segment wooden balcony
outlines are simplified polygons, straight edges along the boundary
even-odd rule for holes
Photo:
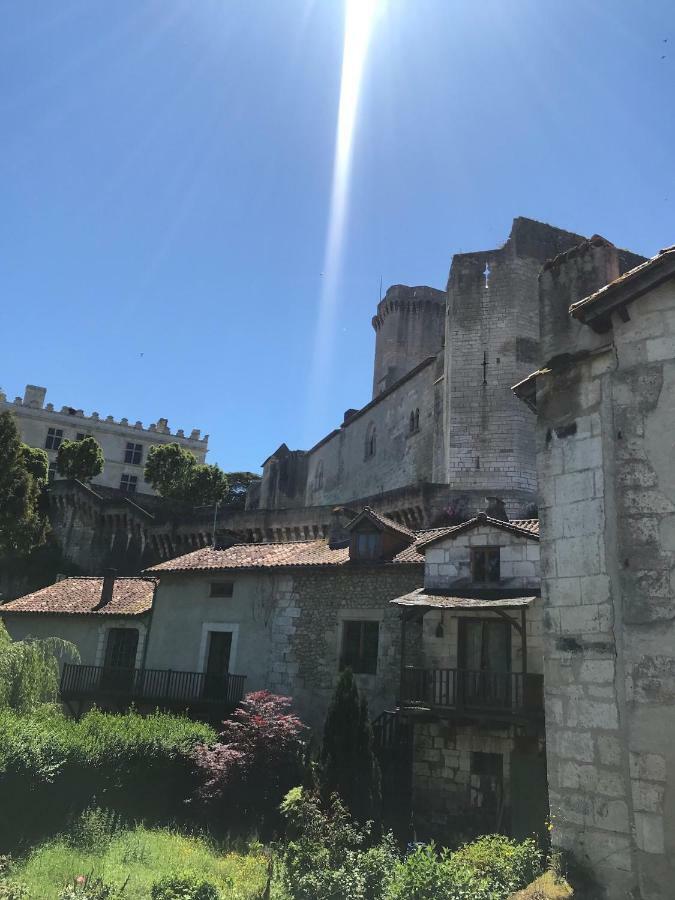
[[[400,707],[407,711],[430,711],[439,715],[472,718],[495,719],[534,718],[543,717],[543,675],[507,672],[474,671],[458,669],[431,669],[412,667],[404,667],[402,679]]]
[[[175,708],[208,707],[220,710],[234,709],[243,697],[246,676],[233,674],[223,675],[214,675],[201,672],[189,672],[160,669],[126,669],[74,664],[65,664],[61,675],[60,690],[61,698],[64,702],[85,701],[123,706],[133,703]]]

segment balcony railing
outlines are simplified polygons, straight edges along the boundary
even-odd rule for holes
[[[463,712],[486,712],[506,714],[540,714],[543,710],[543,675],[507,672],[476,671],[457,669],[429,669],[413,667],[406,667],[403,672],[401,696],[401,705],[405,707],[416,707]]]
[[[62,671],[60,687],[61,698],[65,701],[106,699],[128,702],[132,701],[185,706],[207,704],[234,707],[243,698],[246,675],[216,675],[200,672],[189,672],[160,669],[126,669],[87,665],[65,664]]]

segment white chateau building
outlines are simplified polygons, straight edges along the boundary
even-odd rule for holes
[[[86,416],[82,409],[64,406],[58,411],[51,402],[45,405],[46,388],[27,384],[23,398],[17,396],[13,402],[0,390],[0,413],[8,410],[14,414],[22,441],[30,446],[45,449],[50,460],[50,480],[59,477],[56,471],[56,459],[59,446],[65,440],[77,440],[90,435],[101,445],[105,460],[104,469],[100,475],[92,479],[92,483],[132,493],[155,494],[153,488],[144,480],[143,473],[148,451],[151,446],[176,442],[193,453],[199,463],[204,463],[208,447],[208,435],[201,436],[200,429],[193,429],[187,438],[182,428],[172,434],[165,417],[145,428],[139,420],[132,424],[125,417],[117,421],[110,415],[102,419],[96,411]]]

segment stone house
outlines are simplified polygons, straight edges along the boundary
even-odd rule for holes
[[[622,274],[620,251],[598,236],[548,263],[540,277],[542,352],[540,369],[513,389],[536,413],[538,471],[540,494],[542,590],[543,595],[548,776],[555,844],[571,851],[598,879],[597,897],[665,900],[674,896],[675,871],[675,247]]]
[[[105,461],[102,473],[91,480],[93,485],[116,489],[129,494],[155,494],[154,488],[144,480],[143,472],[150,446],[175,442],[192,452],[199,463],[204,463],[208,447],[208,434],[201,438],[200,429],[193,429],[187,437],[181,428],[172,434],[166,418],[162,418],[145,429],[140,421],[131,424],[125,417],[116,422],[112,415],[102,418],[96,411],[86,416],[82,410],[64,405],[59,411],[50,403],[44,404],[47,388],[28,384],[23,395],[10,402],[0,390],[0,412],[11,411],[15,418],[22,441],[30,446],[44,449],[48,455],[50,480],[60,477],[56,470],[57,451],[62,441],[80,439],[91,434],[101,446]]]
[[[152,567],[144,578],[70,578],[0,607],[0,614],[13,638],[58,635],[78,645],[82,663],[64,668],[62,696],[76,714],[94,702],[116,708],[133,700],[141,709],[158,705],[186,709],[214,719],[230,710],[246,691],[265,689],[291,696],[296,710],[319,733],[341,669],[349,665],[367,698],[390,791],[413,805],[419,834],[445,834],[472,825],[528,833],[546,819],[537,521],[504,521],[483,514],[459,526],[415,532],[367,508],[357,515],[338,508],[328,539],[237,545],[224,549],[202,548]]]
[[[402,613],[402,680],[398,716],[412,742],[412,803],[417,822],[426,834],[466,833],[467,829],[508,830],[522,836],[543,828],[547,813],[543,696],[542,610],[539,595],[539,545],[537,520],[505,521],[481,515],[459,526],[436,530],[418,543],[418,551],[425,555],[424,586],[391,601]]]

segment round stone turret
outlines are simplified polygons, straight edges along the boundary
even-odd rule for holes
[[[443,346],[446,292],[427,286],[392,285],[387,291],[385,296],[378,305],[377,312],[372,321],[376,334],[373,388],[373,398],[384,391],[430,356],[436,355]]]

